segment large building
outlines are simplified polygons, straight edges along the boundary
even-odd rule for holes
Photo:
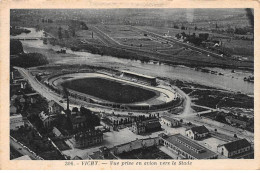
[[[202,126],[197,126],[190,128],[185,131],[186,135],[187,136],[192,139],[197,140],[204,138],[205,138],[209,135],[209,131],[204,125]]]
[[[161,125],[158,118],[153,118],[155,119],[150,119],[141,121],[133,122],[132,124],[132,128],[131,128],[133,133],[138,134],[138,135],[141,134],[149,132],[152,132],[161,130]]]
[[[87,130],[87,131],[76,133],[78,134],[73,135],[72,142],[74,147],[77,148],[83,148],[91,146],[102,143],[103,139],[103,133],[99,130]]]
[[[156,78],[154,77],[149,76],[145,75],[132,72],[123,70],[122,73],[123,76],[129,78],[133,78],[131,79],[136,80],[136,82],[146,83],[150,85],[155,86],[156,84]]]
[[[43,111],[39,114],[39,117],[42,123],[45,128],[50,128],[53,124],[54,119],[55,121],[55,116],[51,115],[48,114]]]
[[[218,155],[212,151],[200,145],[194,141],[186,137],[181,135],[182,134],[177,134],[169,136],[163,133],[161,134],[159,134],[159,138],[160,144],[164,145],[165,146],[171,151],[179,155],[181,159],[205,159],[217,159]]]
[[[49,103],[48,101],[48,110],[50,114],[60,114],[62,110],[63,111],[64,110],[63,107],[62,107],[54,101],[52,99]]]
[[[250,143],[245,139],[240,139],[235,141],[234,141],[224,144],[218,146],[217,149],[217,150],[220,154],[225,156],[229,158],[241,158],[246,156],[252,153],[252,147]]]
[[[162,124],[165,124],[170,127],[176,127],[180,126],[180,122],[178,120],[171,118],[167,116],[162,116],[161,119]]]

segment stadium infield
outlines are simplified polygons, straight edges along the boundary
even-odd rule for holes
[[[85,78],[77,79],[66,81],[61,84],[64,87],[89,95],[106,100],[111,102],[122,103],[129,103],[140,102],[151,99],[157,95],[158,94],[154,91],[131,85],[124,83],[119,82],[108,79],[94,77],[92,78]]]
[[[64,83],[69,91],[75,94],[79,99],[89,98],[97,102],[107,104],[114,104],[131,105],[140,106],[159,105],[170,102],[176,99],[176,95],[175,91],[164,88],[152,86],[140,83],[127,80],[109,75],[100,73],[72,73],[68,74],[63,74],[48,78],[46,82],[47,82],[55,88],[63,90]],[[114,98],[118,96],[120,98]]]

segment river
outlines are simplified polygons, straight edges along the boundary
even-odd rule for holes
[[[254,95],[254,84],[243,81],[243,78],[253,74],[254,73],[244,70],[237,70],[233,74],[230,69],[212,68],[207,68],[225,74],[223,75],[218,75],[197,71],[193,68],[182,66],[173,66],[165,64],[154,64],[153,62],[147,63],[141,63],[140,61],[124,59],[109,56],[105,56],[97,55],[86,52],[74,52],[67,48],[67,52],[70,56],[63,58],[58,59],[52,63],[63,64],[80,64],[97,65],[107,67],[111,67],[116,68],[120,70],[127,70],[148,75],[159,77],[166,77],[172,79],[176,79],[188,81],[197,83],[205,85],[233,91],[238,91],[250,95]],[[59,46],[55,46],[48,44],[43,44],[43,40],[26,40],[22,41],[25,52],[32,52],[33,48],[47,51],[52,50],[56,51],[62,48]],[[23,34],[16,36],[11,36],[11,38],[28,37],[39,37],[43,35],[43,31],[37,31],[33,28],[25,28],[31,30],[31,32],[27,34]],[[53,54],[45,54],[49,60]]]

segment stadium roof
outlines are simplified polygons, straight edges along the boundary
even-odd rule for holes
[[[131,72],[130,71],[122,70],[121,72],[130,74],[138,76],[147,78],[151,79],[155,79],[155,77],[150,76],[137,73]]]

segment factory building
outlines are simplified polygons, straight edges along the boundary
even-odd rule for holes
[[[179,155],[181,159],[190,159],[194,160],[201,159],[217,159],[218,155],[212,151],[202,146],[196,142],[180,134],[177,134],[169,136],[163,133],[161,134],[159,134],[159,138],[160,144],[161,144],[165,146],[171,151],[174,153]]]

